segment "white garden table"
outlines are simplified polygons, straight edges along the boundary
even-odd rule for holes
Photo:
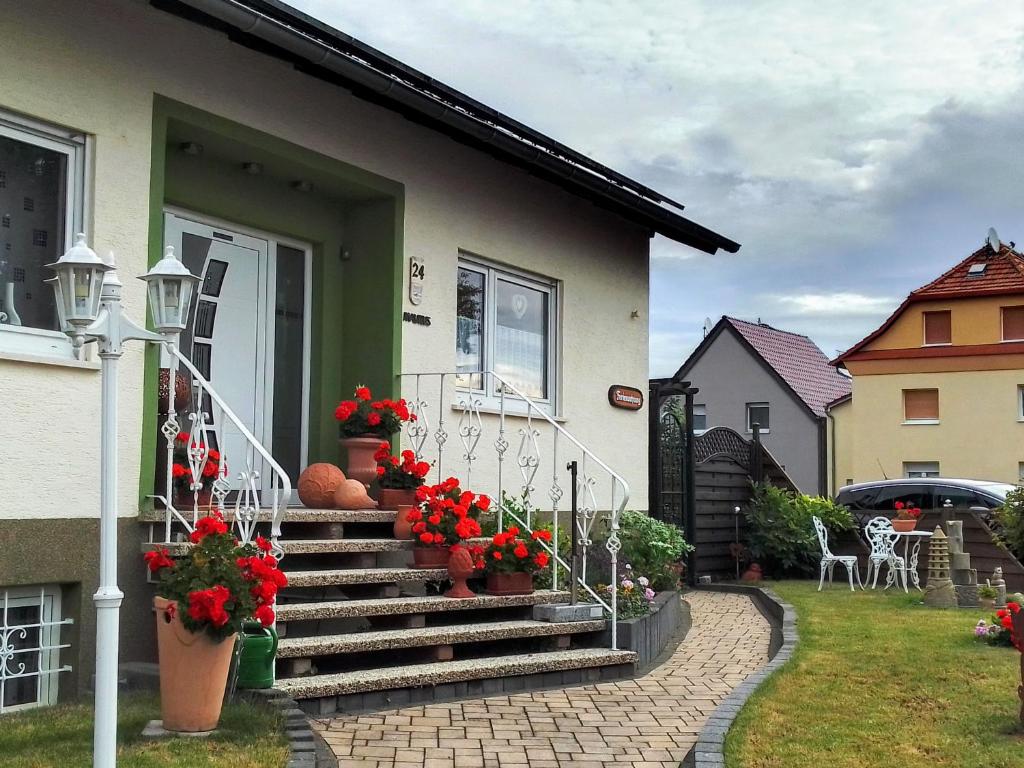
[[[892,531],[888,535],[893,535],[903,538],[903,556],[904,568],[894,567],[891,562],[888,570],[885,590],[896,582],[898,572],[902,572],[904,591],[909,593],[908,580],[921,592],[920,580],[917,569],[920,547],[923,540],[932,536],[932,531],[915,530],[909,531]],[[897,541],[894,545],[894,550],[900,545]],[[910,546],[913,539],[913,547]]]

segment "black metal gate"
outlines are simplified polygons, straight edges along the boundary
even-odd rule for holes
[[[684,463],[686,455],[685,448],[686,433],[684,424],[673,410],[669,409],[660,418],[657,448],[658,454],[655,470],[657,474],[656,496],[651,515],[657,519],[683,527],[685,519],[685,493],[686,473]]]

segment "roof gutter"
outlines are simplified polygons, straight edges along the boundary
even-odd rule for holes
[[[675,240],[713,255],[720,249],[734,254],[741,245],[662,206],[673,206],[681,211],[682,205],[476,102],[460,96],[456,92],[369,49],[363,52],[348,50],[357,42],[334,31],[329,36],[327,27],[306,32],[298,27],[311,22],[281,3],[268,3],[277,14],[287,16],[287,22],[260,10],[252,0],[175,0],[174,5],[186,7],[244,36],[252,38],[287,54],[290,59],[358,86],[428,122],[447,127],[453,133],[490,147],[493,153],[508,158],[581,196],[592,198],[630,220]],[[154,4],[166,10],[173,10],[167,0],[153,0]],[[381,57],[377,63],[371,57]]]

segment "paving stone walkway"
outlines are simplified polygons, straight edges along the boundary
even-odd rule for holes
[[[601,768],[620,765],[629,768],[677,768],[715,706],[750,674],[767,662],[770,627],[747,596],[701,592],[687,594],[694,625],[670,658],[641,678],[551,690],[419,706],[315,721],[313,725],[337,755],[340,768],[480,768],[518,766],[525,768]]]

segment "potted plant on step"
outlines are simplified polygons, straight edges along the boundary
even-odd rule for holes
[[[896,513],[896,517],[891,520],[894,530],[898,532],[906,532],[913,531],[922,513],[921,509],[910,505],[903,502],[897,501],[894,506]]]
[[[278,590],[287,584],[286,576],[279,570],[269,541],[259,536],[254,543],[239,546],[219,512],[199,519],[191,538],[192,545],[184,556],[175,561],[164,548],[148,552],[144,556],[150,571],[159,578],[158,594],[155,598],[163,726],[166,730],[180,732],[205,732],[217,728],[235,641],[244,621],[252,619],[267,627],[274,624],[273,604]]]
[[[341,446],[347,455],[346,477],[355,479],[368,485],[376,476],[377,464],[374,457],[382,439],[389,438],[400,430],[403,423],[415,420],[415,415],[410,412],[405,400],[373,400],[371,390],[363,385],[355,389],[353,400],[342,401],[335,410],[335,417],[339,424]]]
[[[217,477],[222,474],[221,457],[220,452],[212,448],[208,449],[203,443],[196,443],[188,432],[180,432],[175,440],[172,469],[172,485],[174,493],[173,504],[178,509],[191,508],[195,505],[208,508],[211,504],[212,487]],[[190,446],[196,453],[196,461],[200,460],[205,451],[205,457],[199,470],[198,482],[194,482],[189,454]]]
[[[536,572],[549,566],[550,556],[542,544],[551,542],[552,535],[549,530],[539,529],[528,535],[522,534],[518,527],[513,526],[495,535],[483,552],[484,568],[487,575],[486,592],[491,595],[501,596],[530,594],[534,591],[533,577]]]
[[[423,484],[423,480],[431,468],[427,462],[417,461],[414,451],[408,450],[402,451],[401,458],[394,456],[389,442],[383,441],[379,445],[374,456],[377,465],[376,474],[380,488],[378,495],[379,508],[389,510],[397,509],[400,505],[411,506],[416,503],[415,490]]]
[[[490,503],[489,497],[462,490],[456,478],[449,478],[442,483],[432,486],[422,486],[415,491],[418,506],[407,512],[407,519],[412,525],[414,548],[414,568],[444,568],[448,565],[449,547],[464,540],[480,536],[482,532],[478,521],[479,515],[489,509]]]

